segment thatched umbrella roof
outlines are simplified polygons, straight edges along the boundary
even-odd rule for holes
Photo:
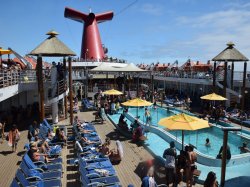
[[[45,34],[50,36],[37,47],[28,54],[31,55],[38,56],[38,55],[50,57],[54,57],[69,56],[73,56],[77,55],[62,42],[55,36],[59,34],[55,31],[51,31]]]
[[[234,44],[231,42],[230,42],[226,45],[229,46],[225,49],[215,57],[211,60],[216,61],[247,61],[250,60],[246,57],[240,52],[235,48],[234,49]]]

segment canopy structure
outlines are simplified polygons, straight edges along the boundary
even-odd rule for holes
[[[211,93],[213,94],[210,94],[200,97],[201,99],[215,101],[224,101],[228,99],[223,97],[222,96],[215,93]]]
[[[59,34],[55,31],[50,31],[46,34],[50,36],[49,37],[39,45],[35,49],[31,51],[29,55],[37,56],[37,67],[36,65],[37,73],[37,79],[39,95],[40,99],[39,101],[40,121],[42,121],[45,117],[44,98],[44,94],[43,73],[43,66],[42,57],[62,57],[73,56],[77,55],[62,42],[56,37]],[[69,84],[70,115],[70,123],[73,124],[73,111],[72,80],[72,67],[71,58],[69,58],[68,61],[69,81],[68,86]],[[66,60],[64,57],[64,66],[66,66]],[[67,104],[65,104],[65,111],[67,111]],[[65,100],[67,100],[66,97],[65,95]],[[53,118],[56,120],[56,117]]]
[[[43,56],[52,57],[60,57],[69,56],[73,56],[77,55],[62,42],[55,36],[59,34],[55,31],[51,31],[46,34],[50,36],[37,47],[35,49],[31,51],[29,55],[39,56],[39,55]]]
[[[184,144],[184,132],[183,130],[196,130],[209,127],[208,121],[182,113],[179,114],[165,118],[163,118],[157,123],[160,125],[165,127],[170,130],[182,130],[182,150],[183,150]]]
[[[216,62],[224,62],[224,73],[223,90],[223,94],[225,98],[226,96],[227,88],[229,85],[227,84],[228,78],[228,62],[231,62],[231,66],[230,69],[231,73],[230,88],[233,89],[234,79],[234,62],[244,62],[243,82],[241,92],[241,109],[244,110],[245,106],[245,97],[246,81],[247,61],[250,60],[246,57],[239,51],[234,47],[234,43],[230,42],[228,43],[227,44],[227,48],[226,48],[211,60],[215,61],[214,62],[213,84],[213,91],[215,91],[216,83],[216,71],[215,73],[216,67]]]
[[[107,95],[122,95],[123,93],[117,90],[113,89],[109,90],[106,91],[102,93],[104,94]]]
[[[138,67],[132,63],[131,63],[126,66],[122,67],[118,67],[107,65],[104,63],[103,63],[98,66],[90,70],[90,71],[101,72],[148,72],[145,70],[143,70]]]
[[[227,45],[228,47],[226,48],[211,60],[216,61],[247,61],[250,60],[246,57],[239,51],[235,48],[233,43],[231,42],[230,41]]]

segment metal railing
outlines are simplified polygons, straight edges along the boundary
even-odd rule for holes
[[[67,89],[67,81],[63,80],[61,80],[57,82],[57,95],[55,96],[58,96],[64,93]]]
[[[18,84],[19,80],[19,73],[21,73],[17,70],[12,70],[2,69],[4,70],[0,70],[0,88],[2,88],[10,86],[17,84]]]
[[[103,59],[102,60],[98,59],[91,59],[77,58],[73,58],[72,60],[73,64],[75,62],[102,62],[117,63],[127,63],[127,61],[122,59],[115,58]]]
[[[120,90],[121,92],[122,88],[122,84],[112,84],[109,83],[105,84],[94,84],[96,85],[90,84],[88,86],[88,92],[98,92],[96,91],[100,90],[104,91],[112,89]],[[137,89],[137,84],[135,83],[125,83],[124,86],[125,86],[125,90],[136,91]]]
[[[3,69],[1,70],[0,71],[0,88],[2,88],[14,85],[21,83],[30,83],[35,82],[37,81],[36,70],[23,70]],[[43,75],[43,81],[46,82],[51,81],[50,71],[49,73],[49,71],[45,69]]]
[[[52,91],[53,87],[50,87],[49,90],[48,95],[49,99],[51,99],[55,97],[57,97],[65,92],[66,92],[67,88],[67,81],[63,80],[59,80],[55,85],[56,87],[56,91],[54,96],[52,93]]]

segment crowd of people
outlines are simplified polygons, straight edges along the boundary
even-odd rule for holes
[[[166,149],[163,154],[163,158],[167,159],[166,160],[165,163],[166,175],[167,185],[168,185],[173,182],[173,186],[177,186],[178,183],[183,180],[183,176],[184,177],[187,184],[187,186],[192,186],[193,182],[193,176],[194,172],[197,168],[195,163],[197,160],[197,156],[192,146],[185,146],[185,149],[180,151],[180,155],[177,155],[175,144],[174,142],[170,142],[170,148]]]

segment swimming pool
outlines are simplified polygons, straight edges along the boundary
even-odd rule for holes
[[[216,157],[223,143],[223,131],[219,128],[215,126],[212,126],[212,127],[199,130],[195,131],[186,131],[184,132],[185,136],[184,141],[187,144],[191,144],[195,146],[199,152],[204,153],[202,154],[213,156],[211,157]],[[240,151],[238,147],[242,145],[243,142],[249,143],[250,139],[249,138],[240,136],[234,133],[229,132],[228,137],[228,143],[230,147],[231,151],[231,154],[234,155],[240,154]],[[168,117],[174,115],[178,111],[168,111],[165,109],[158,107],[157,109],[149,108],[152,118],[152,125],[157,126],[161,128],[165,128],[163,127],[158,125],[158,121],[162,118]],[[140,120],[144,122],[146,122],[145,115],[144,117],[145,110],[144,108],[140,108],[138,109],[134,108],[130,108],[128,112],[134,116],[136,116],[138,111],[138,116],[140,116]],[[170,133],[174,136],[181,141],[181,131],[167,131]],[[209,138],[211,143],[211,147],[207,147],[205,146],[205,142],[206,138]]]
[[[165,161],[162,157],[164,150],[169,147],[169,139],[167,134],[163,134],[167,132],[160,128],[156,127],[151,129],[153,131],[146,134],[147,138],[144,145],[147,146],[152,153],[162,159],[163,163]],[[250,160],[250,156],[245,154],[244,153],[245,157],[241,157],[244,155],[234,155],[230,161],[230,163],[227,163],[226,180],[240,176],[249,176]],[[215,171],[218,181],[220,181],[221,167],[221,163],[219,159],[215,159],[215,157],[211,159],[207,158],[205,153],[203,156],[198,153],[198,158],[197,165],[198,169],[202,171],[199,180],[204,181],[209,171]],[[120,116],[120,114],[116,114],[112,115],[108,115],[113,123],[117,124]],[[129,109],[129,115],[125,118],[132,121],[127,122],[132,124],[133,119],[130,114],[134,111],[136,115],[136,109]],[[153,117],[153,123],[158,121],[156,111],[152,111],[151,113]],[[159,108],[158,115],[161,113],[167,117],[167,115],[173,115],[173,113],[167,113],[163,108],[161,112]],[[142,114],[144,115],[144,109],[139,109],[138,111],[141,116],[140,119],[142,121],[144,120]],[[180,150],[177,149],[178,155]],[[158,128],[162,132],[157,131]],[[215,127],[220,131],[221,131],[219,128]],[[178,144],[176,142],[176,147]],[[188,134],[185,135],[188,136]],[[220,145],[217,146],[220,147]]]

